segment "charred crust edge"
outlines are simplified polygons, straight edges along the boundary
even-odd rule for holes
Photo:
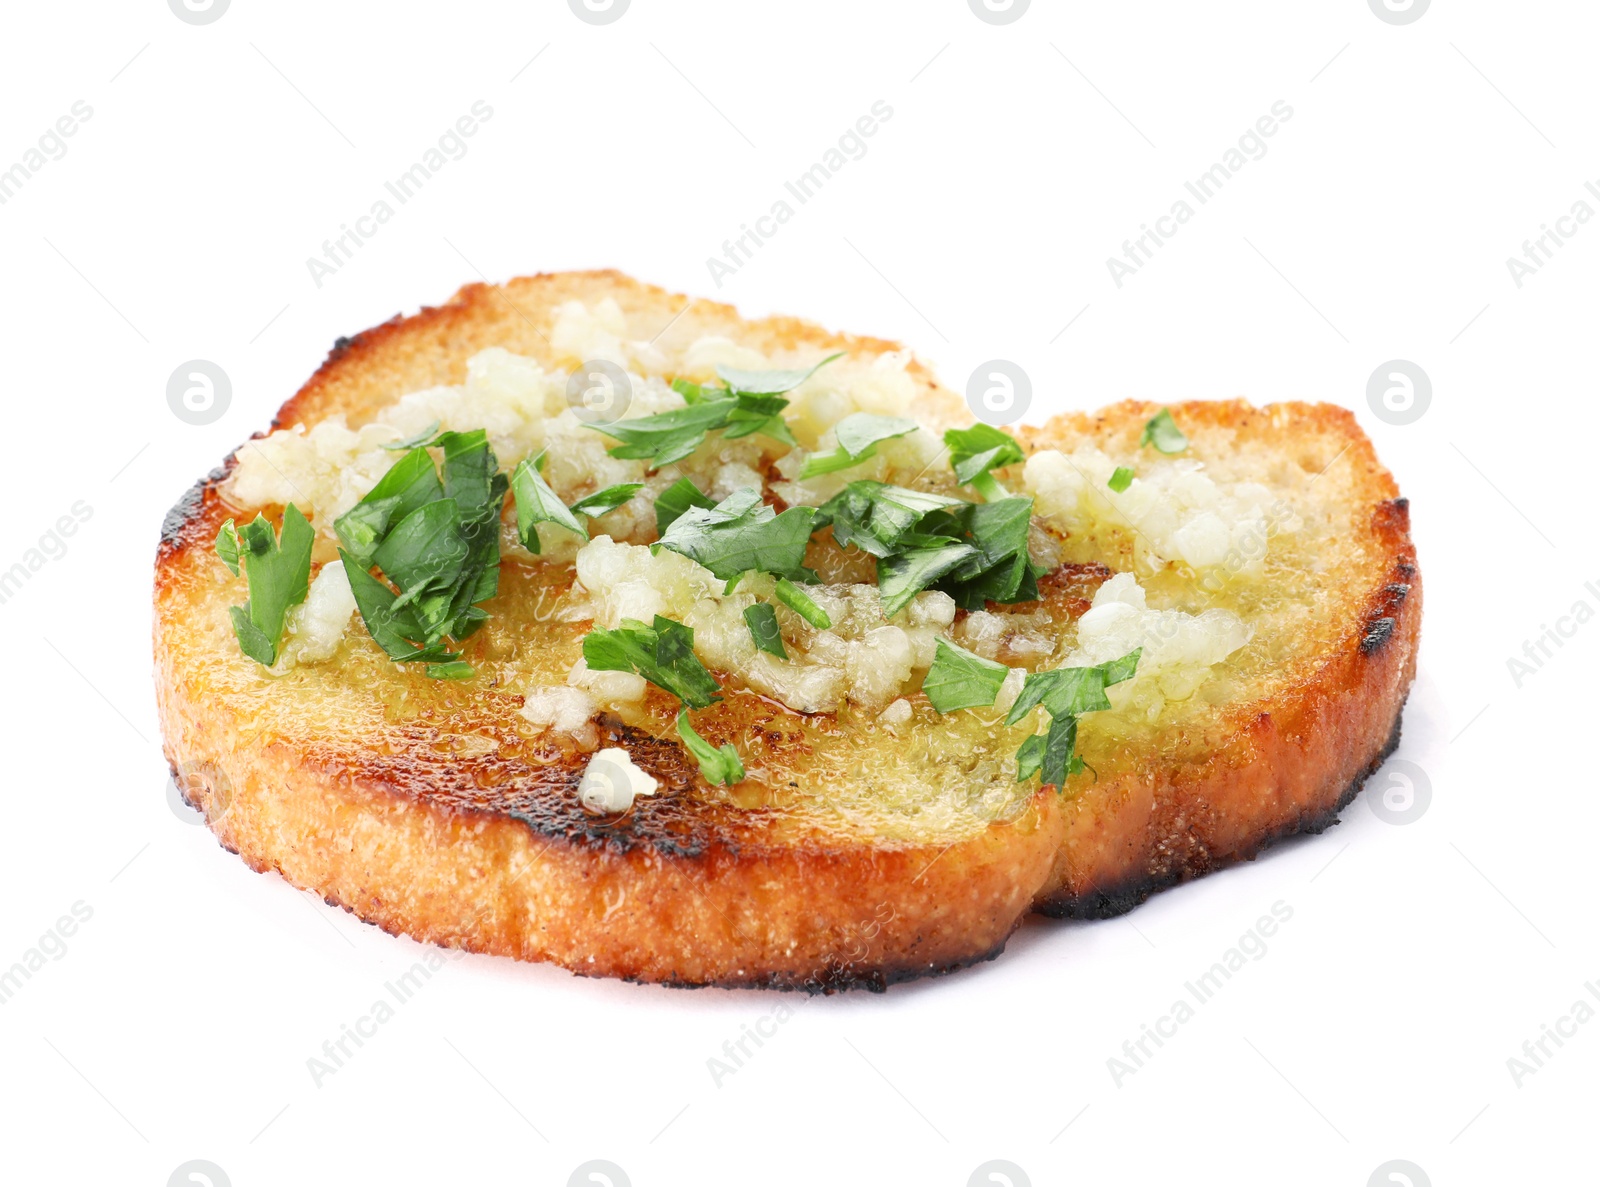
[[[202,512],[207,489],[225,479],[235,460],[231,453],[224,463],[193,484],[166,513],[161,524],[159,543],[159,551],[173,550],[182,546],[187,528]]]
[[[1398,747],[1401,737],[1404,706],[1403,701],[1387,740],[1370,763],[1347,785],[1334,805],[1325,810],[1306,813],[1279,829],[1263,833],[1255,843],[1244,851],[1223,857],[1211,857],[1195,867],[1143,879],[1137,879],[1109,888],[1066,899],[1055,899],[1036,906],[1038,913],[1057,919],[1102,920],[1126,914],[1160,891],[1242,861],[1252,860],[1276,843],[1303,834],[1316,835],[1339,823],[1338,816],[1357,796],[1366,782]]]

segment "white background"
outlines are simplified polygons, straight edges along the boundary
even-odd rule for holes
[[[1595,223],[1518,288],[1504,261],[1600,181],[1592,5],[1439,0],[1416,24],[1391,26],[1362,3],[1048,3],[993,27],[958,0],[790,4],[640,0],[614,25],[583,24],[560,0],[356,3],[239,0],[213,25],[186,25],[160,1],[8,5],[0,67],[0,169],[82,99],[94,115],[0,210],[8,436],[0,568],[10,567],[79,499],[93,517],[3,606],[10,761],[0,856],[0,966],[17,959],[80,900],[94,915],[0,1011],[0,1180],[163,1185],[184,1161],[206,1158],[247,1184],[562,1183],[586,1159],[614,1160],[634,1184],[963,1183],[985,1159],[1010,1159],[1035,1183],[1363,1184],[1388,1159],[1408,1159],[1440,1185],[1590,1179],[1600,1024],[1585,1025],[1518,1087],[1506,1063],[1600,979],[1591,910],[1597,810],[1593,712],[1599,626],[1586,625],[1518,688],[1506,661],[1581,599],[1600,609],[1594,514]],[[1423,654],[1399,756],[1424,769],[1433,799],[1415,824],[1387,825],[1359,798],[1336,828],[1097,924],[1027,923],[1000,960],[939,981],[833,999],[625,986],[497,959],[456,959],[319,1088],[305,1062],[423,953],[244,865],[168,806],[149,671],[149,575],[161,514],[189,484],[270,418],[341,335],[449,296],[461,282],[603,265],[679,290],[906,341],[957,389],[982,359],[1009,357],[1033,376],[1035,417],[1124,397],[1318,399],[1354,408],[1410,499],[1428,594]],[[495,112],[468,148],[320,288],[305,264],[480,98]],[[855,160],[720,289],[705,263],[881,98],[894,114]],[[1246,168],[1120,289],[1105,264],[1281,98],[1295,113]],[[1267,950],[1119,1087],[1106,1064],[1279,899],[1294,911]],[[194,357],[218,362],[234,384],[226,416],[195,428],[168,411],[167,376]],[[1426,369],[1434,400],[1415,424],[1386,425],[1366,405],[1368,375],[1394,357]],[[738,1073],[715,1084],[706,1061],[780,1006],[793,1012]]]

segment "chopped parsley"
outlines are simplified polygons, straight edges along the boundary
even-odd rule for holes
[[[651,625],[625,618],[616,630],[597,628],[584,637],[582,647],[585,663],[591,671],[632,671],[674,696],[682,703],[677,720],[678,732],[709,783],[733,784],[744,778],[744,768],[734,747],[727,743],[717,749],[699,735],[689,723],[689,709],[705,708],[721,699],[719,683],[693,652],[693,629],[658,614]]]
[[[779,628],[775,610],[770,604],[758,603],[745,609],[743,614],[753,641],[758,649],[782,659],[788,659]]]
[[[396,451],[408,450],[428,444],[438,435],[441,425],[441,421],[435,420],[422,430],[410,437],[387,443],[382,447],[387,450]]]
[[[632,671],[675,696],[689,708],[705,708],[720,699],[720,685],[693,652],[693,629],[658,614],[651,625],[625,618],[616,630],[597,628],[584,637],[582,648],[585,661],[591,671]]]
[[[1027,555],[1033,501],[1028,498],[1003,498],[985,505],[862,479],[849,485],[818,509],[818,523],[832,526],[835,541],[842,547],[854,546],[878,558],[879,589],[885,616],[893,616],[922,590],[933,587],[951,594],[963,609],[981,609],[989,601],[1012,603],[1036,599],[1038,570]]]
[[[413,446],[356,506],[334,523],[342,545],[340,553],[362,619],[372,637],[393,661],[426,663],[430,678],[462,679],[472,672],[449,647],[474,633],[488,615],[476,604],[493,596],[498,589],[500,515],[508,485],[483,430],[441,433],[429,443],[443,452],[442,482],[426,446]],[[378,567],[388,584],[368,571]]]
[[[843,351],[828,356],[809,368],[798,370],[746,370],[719,365],[716,369],[718,376],[732,391],[754,394],[780,395],[798,387],[820,368],[843,356]]]
[[[835,428],[837,446],[833,451],[814,453],[806,459],[799,476],[802,480],[850,468],[875,456],[877,442],[907,435],[918,428],[917,422],[908,418],[879,416],[866,413],[855,413],[841,420]]]
[[[243,654],[267,667],[275,663],[288,609],[304,600],[309,589],[309,569],[314,533],[304,515],[291,503],[285,508],[281,533],[277,533],[262,514],[239,530],[231,518],[221,526],[216,541],[216,552],[236,577],[242,563],[248,586],[248,598],[244,605],[229,607],[233,628]]]
[[[924,681],[922,690],[937,713],[946,714],[961,709],[993,706],[1009,670],[1004,665],[985,659],[941,639],[937,641],[935,658]]]
[[[1082,771],[1085,765],[1075,749],[1078,718],[1083,714],[1112,708],[1104,689],[1134,676],[1143,649],[1138,649],[1118,659],[1092,667],[1048,670],[1029,674],[1006,720],[1006,726],[1018,724],[1033,708],[1042,706],[1052,721],[1046,735],[1031,735],[1017,751],[1019,783],[1038,775],[1043,783],[1062,787],[1067,776]]]
[[[688,710],[680,710],[677,720],[677,729],[686,746],[698,762],[702,775],[709,783],[732,785],[742,780],[745,775],[745,770],[737,752],[731,743],[725,743],[719,748],[714,747],[693,729],[689,721]]]
[[[593,423],[590,427],[623,443],[609,451],[614,456],[625,459],[647,459],[655,469],[686,458],[703,442],[710,431],[727,427],[739,403],[734,396],[723,399],[708,399],[663,413],[606,423]]]
[[[694,507],[709,509],[715,506],[715,501],[704,495],[689,478],[681,478],[657,495],[654,503],[656,515],[658,536],[664,534],[669,526],[689,508]]]
[[[1176,454],[1184,451],[1188,446],[1188,438],[1178,427],[1168,409],[1162,409],[1158,414],[1150,419],[1143,428],[1140,440],[1140,448],[1152,445],[1160,452],[1166,454]]]
[[[605,488],[585,497],[570,505],[569,510],[575,515],[580,514],[594,518],[607,514],[628,502],[644,488],[644,483],[624,483]]]
[[[552,522],[586,538],[588,533],[571,509],[567,507],[543,478],[541,472],[545,454],[542,450],[537,456],[519,463],[511,477],[511,489],[515,504],[518,535],[523,546],[537,556],[541,550],[541,542],[536,528],[539,523]]]
[[[780,578],[776,584],[775,595],[778,601],[787,607],[814,628],[820,630],[830,629],[832,625],[831,619],[826,612],[797,585],[786,578]]]
[[[1123,466],[1117,466],[1106,485],[1114,492],[1121,493],[1127,490],[1135,476],[1131,468]]]
[[[885,618],[891,618],[911,602],[917,594],[925,590],[974,555],[977,551],[969,545],[952,542],[913,549],[878,561],[878,580],[881,608]]]
[[[959,484],[972,486],[984,499],[992,501],[1009,497],[991,471],[1002,467],[1023,462],[1025,457],[1019,442],[1001,430],[982,423],[963,429],[950,429],[945,432],[944,439],[951,452],[951,464]]]
[[[880,559],[893,555],[924,516],[934,511],[971,505],[963,500],[868,480],[860,480],[850,484],[817,510],[816,528],[832,525],[835,542],[841,547],[854,546]]]
[[[711,431],[722,431],[726,438],[735,439],[759,432],[791,447],[797,444],[782,415],[789,402],[781,395],[803,383],[815,370],[841,356],[836,354],[803,371],[745,371],[720,366],[717,373],[726,386],[719,388],[678,380],[671,385],[686,401],[684,407],[642,417],[589,426],[622,443],[609,451],[617,458],[649,460],[653,469],[686,459],[704,442]]]
[[[759,491],[745,487],[711,508],[691,507],[674,520],[652,549],[668,548],[696,561],[724,581],[730,581],[753,569],[785,577],[812,576],[802,565],[818,511],[809,507],[793,507],[777,515],[762,500]]]

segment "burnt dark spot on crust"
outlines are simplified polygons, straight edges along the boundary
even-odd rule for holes
[[[350,347],[354,340],[351,336],[339,336],[335,341],[332,349],[330,353],[330,357],[336,357],[344,352]]]
[[[1400,610],[1411,592],[1412,586],[1408,582],[1398,581],[1384,585],[1378,592],[1368,610],[1359,645],[1362,653],[1369,656],[1381,649],[1394,634]],[[1396,564],[1396,573],[1408,576],[1414,575],[1416,569],[1405,560]]]
[[[1377,651],[1392,636],[1396,621],[1390,617],[1380,617],[1370,621],[1366,630],[1361,639],[1360,648],[1363,653],[1370,655]]]
[[[186,528],[202,511],[206,489],[210,486],[221,481],[227,476],[229,467],[227,463],[209,472],[207,476],[195,482],[165,514],[160,531],[160,547],[165,549],[176,548],[181,545]]]
[[[1157,892],[1242,860],[1252,860],[1275,843],[1302,834],[1316,835],[1337,824],[1339,815],[1358,795],[1365,783],[1397,748],[1400,743],[1404,703],[1402,703],[1387,741],[1370,763],[1346,787],[1335,804],[1325,811],[1305,814],[1281,829],[1265,834],[1246,851],[1222,856],[1207,856],[1190,868],[1127,882],[1113,888],[1091,891],[1078,897],[1053,899],[1035,907],[1038,912],[1052,918],[1090,920],[1109,919],[1129,912]]]
[[[404,798],[445,813],[516,820],[530,829],[540,844],[556,842],[590,853],[622,857],[641,852],[669,860],[699,860],[713,854],[736,858],[740,852],[739,837],[747,830],[759,830],[764,818],[760,810],[720,807],[693,793],[699,778],[698,769],[675,739],[663,739],[619,722],[601,720],[601,747],[620,746],[628,751],[633,761],[662,784],[655,796],[642,796],[621,816],[593,816],[583,809],[576,789],[591,756],[579,754],[543,763],[526,756],[495,754],[468,759],[450,753],[426,754],[411,752],[330,757],[323,772],[337,779],[356,778],[373,790]]]

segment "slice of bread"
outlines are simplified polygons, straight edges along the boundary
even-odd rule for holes
[[[246,593],[212,549],[221,523],[296,504],[320,530],[312,571],[337,560],[329,527],[341,478],[323,461],[301,472],[278,466],[275,439],[253,439],[184,497],[165,520],[156,562],[154,656],[166,752],[181,786],[227,848],[389,931],[468,950],[555,962],[575,972],[683,985],[872,989],[994,957],[1027,912],[1092,918],[1126,911],[1158,889],[1254,854],[1280,836],[1325,828],[1397,741],[1401,708],[1414,674],[1422,598],[1405,503],[1350,414],[1328,406],[1226,402],[1171,406],[1190,443],[1180,464],[1139,449],[1140,431],[1160,406],[1127,403],[1017,432],[1030,460],[999,475],[1037,492],[1036,537],[1058,566],[1040,581],[1039,603],[962,616],[946,635],[1022,666],[1059,666],[1112,574],[1135,572],[1151,605],[1150,629],[1181,631],[1224,614],[1239,638],[1226,660],[1153,673],[1080,725],[1079,750],[1089,768],[1057,787],[1017,783],[1013,752],[1032,727],[1005,728],[998,709],[936,714],[916,688],[927,657],[902,689],[859,649],[823,709],[713,663],[726,697],[694,718],[712,745],[735,744],[748,776],[732,787],[710,786],[673,732],[677,701],[653,687],[630,707],[560,729],[526,711],[541,689],[566,687],[605,590],[585,590],[561,553],[507,555],[486,624],[462,646],[477,675],[468,681],[428,680],[417,667],[390,663],[354,617],[328,655],[269,671],[240,653],[227,613]],[[326,363],[278,414],[274,428],[385,424],[402,396],[466,380],[473,356],[498,346],[561,376],[593,356],[620,356],[639,375],[710,381],[715,358],[742,355],[775,367],[804,367],[844,351],[791,409],[802,444],[813,447],[831,419],[830,384],[887,396],[936,429],[969,421],[964,404],[891,342],[830,333],[789,317],[744,321],[733,310],[601,272],[548,275],[462,289],[449,303],[339,341]],[[1107,496],[1088,476],[1107,459],[1144,457],[1181,498],[1241,498],[1272,509],[1258,543],[1235,530],[1228,548],[1193,565],[1197,511],[1176,533]],[[597,747],[622,747],[660,786],[620,815],[592,815],[577,789]],[[832,581],[869,581],[855,561],[819,538],[807,560]],[[782,491],[782,448],[764,443],[765,480]],[[887,455],[874,473],[905,483],[952,480],[897,471]],[[695,456],[704,474],[731,464],[712,441]]]

